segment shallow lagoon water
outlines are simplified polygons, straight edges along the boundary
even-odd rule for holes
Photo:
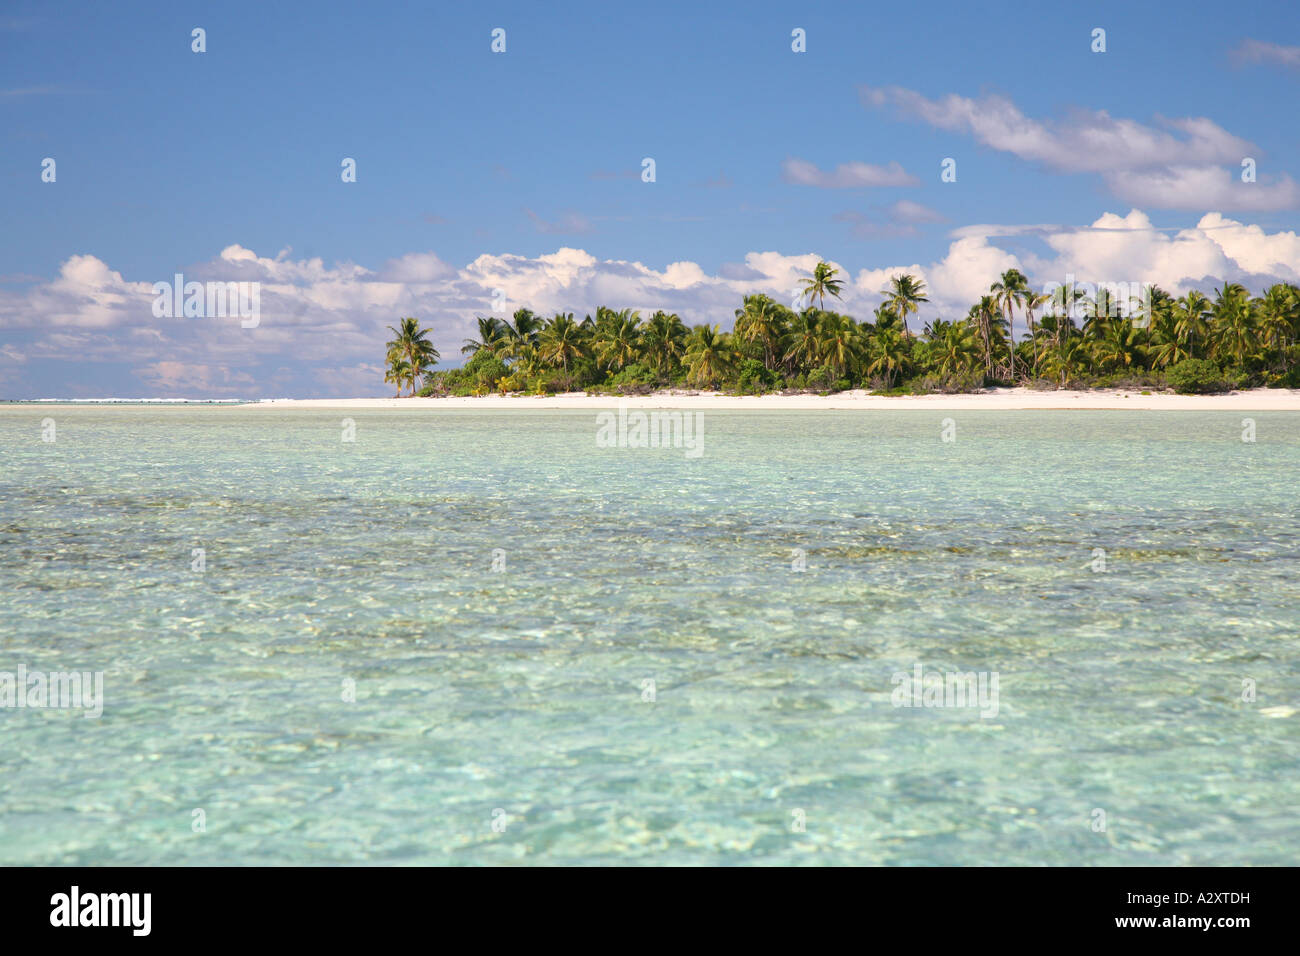
[[[564,411],[284,411],[248,408],[0,407],[0,669],[104,671],[106,700],[99,720],[57,710],[0,709],[0,864],[1293,864],[1299,839],[1300,641],[1300,414],[1256,412],[1257,441],[1242,442],[1242,415],[1222,412],[704,412],[704,455],[692,460],[679,449],[597,448],[595,414]],[[924,669],[999,674],[997,717],[969,708],[894,708],[892,675]],[[40,441],[45,417],[56,419],[57,441]],[[955,420],[956,442],[940,441],[942,419]],[[356,421],[356,442],[342,442],[342,418]],[[192,548],[205,549],[206,571],[192,571]]]

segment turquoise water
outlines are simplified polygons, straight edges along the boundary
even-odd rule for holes
[[[90,720],[66,710],[0,709],[0,863],[80,864],[1293,864],[1299,842],[1300,596],[1300,414],[1256,412],[1257,442],[1244,443],[1239,412],[705,412],[702,457],[674,449],[598,448],[592,411],[305,412],[241,408],[5,408],[0,408],[0,669],[104,671],[104,715]],[[996,671],[997,716],[966,707],[893,707],[893,674]],[[955,420],[956,442],[940,441],[942,418]],[[341,441],[344,415],[356,421],[355,443]],[[41,441],[42,419],[53,417],[57,440]]]

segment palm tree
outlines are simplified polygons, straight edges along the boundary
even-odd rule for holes
[[[1074,320],[1086,298],[1085,294],[1073,284],[1056,286],[1049,299],[1049,305],[1052,333],[1052,340],[1058,349],[1061,345],[1064,337],[1077,331]],[[1044,323],[1048,324],[1048,318],[1044,317]]]
[[[685,357],[691,380],[705,387],[709,387],[722,381],[734,366],[734,357],[726,335],[719,333],[716,326],[700,325],[693,329],[688,339]]]
[[[814,269],[812,278],[804,281],[804,294],[810,298],[815,295],[819,301],[819,308],[824,310],[824,294],[830,294],[839,299],[844,281],[834,278],[839,272],[824,261],[819,261]]]
[[[1021,304],[1025,312],[1034,361],[1033,366],[1033,378],[1038,379],[1039,350],[1036,333],[1035,312],[1050,300],[1046,293],[1036,293],[1026,285],[1021,294]]]
[[[969,372],[977,366],[979,361],[979,346],[976,340],[976,334],[969,321],[949,322],[938,319],[926,326],[925,333],[931,344],[931,355],[940,374],[947,376]]]
[[[1082,334],[1070,323],[1070,333],[1061,339],[1045,356],[1046,369],[1051,374],[1059,374],[1059,383],[1062,388],[1067,384],[1071,375],[1082,364],[1086,362],[1088,353]]]
[[[612,315],[603,327],[597,326],[595,344],[597,357],[605,366],[617,372],[634,362],[639,355],[641,332],[639,312],[632,310],[623,310]]]
[[[1126,369],[1143,366],[1144,351],[1140,343],[1140,331],[1127,321],[1107,321],[1099,336],[1092,342],[1092,352],[1100,365]]]
[[[539,359],[553,366],[558,365],[567,373],[570,367],[570,363],[583,353],[584,347],[582,327],[574,320],[573,314],[556,314],[544,327],[539,334],[537,350]]]
[[[820,360],[822,339],[820,329],[821,318],[825,313],[809,309],[796,315],[792,324],[785,361],[797,366],[811,366]]]
[[[1014,382],[1015,376],[1015,348],[1013,307],[1021,302],[1028,287],[1026,277],[1017,269],[1013,268],[1003,272],[999,280],[991,285],[990,292],[1004,315],[1007,330],[1010,337],[1009,362],[1009,378]]]
[[[680,317],[675,314],[657,311],[648,322],[642,335],[642,344],[650,363],[655,369],[661,380],[668,376],[684,355],[685,343],[688,332]]]
[[[437,363],[441,355],[428,339],[430,329],[421,329],[418,322],[414,317],[401,318],[399,328],[388,327],[394,334],[395,338],[387,343],[389,364],[400,359],[407,363],[412,397],[415,393],[415,381],[425,374],[428,367]]]
[[[1093,300],[1086,308],[1086,316],[1083,327],[1084,335],[1090,338],[1097,339],[1104,337],[1113,319],[1118,316],[1118,305],[1112,293],[1105,286],[1099,287]]]
[[[1165,368],[1191,357],[1186,345],[1186,340],[1178,334],[1178,321],[1173,312],[1167,309],[1154,310],[1147,330],[1149,346],[1148,353],[1153,367]]]
[[[782,308],[766,294],[745,296],[743,308],[735,311],[734,335],[741,341],[761,343],[764,353],[764,366],[774,371],[787,330]]]
[[[909,274],[891,277],[889,287],[881,292],[887,296],[886,303],[891,311],[901,323],[903,337],[910,338],[911,334],[907,324],[908,313],[918,312],[918,303],[928,302],[924,282]]]
[[[461,350],[462,354],[473,354],[483,349],[492,355],[499,349],[506,334],[506,327],[504,323],[494,317],[476,317],[478,328],[478,339],[465,339]]]
[[[1198,343],[1203,344],[1208,340],[1209,330],[1208,318],[1210,313],[1210,303],[1206,296],[1195,290],[1191,290],[1184,296],[1175,301],[1174,308],[1175,332],[1179,339],[1186,342],[1187,357],[1197,357]]]
[[[907,351],[904,339],[898,331],[890,327],[877,332],[872,338],[869,346],[867,370],[868,374],[884,374],[886,389],[891,388],[895,377],[905,369],[907,362]]]
[[[510,323],[502,323],[503,333],[503,341],[499,350],[501,355],[506,358],[529,361],[533,356],[542,324],[541,318],[527,308],[522,308],[514,312]]]
[[[969,317],[979,331],[985,359],[985,373],[987,378],[993,378],[995,346],[1001,344],[1001,319],[999,315],[997,302],[992,295],[981,296],[979,303],[971,308]]]
[[[1218,290],[1213,308],[1215,348],[1219,356],[1230,358],[1236,366],[1245,366],[1247,355],[1255,349],[1258,339],[1254,311],[1247,292],[1240,284],[1231,283]]]
[[[1276,284],[1266,289],[1263,296],[1257,300],[1256,310],[1259,322],[1259,329],[1262,341],[1268,347],[1275,350],[1283,350],[1291,344],[1297,323],[1300,319],[1300,305],[1294,293],[1294,287],[1283,284]]]
[[[859,345],[859,334],[857,326],[852,319],[833,313],[823,313],[820,322],[818,350],[821,360],[836,373],[837,378],[843,378],[856,365]]]
[[[394,398],[401,398],[401,389],[410,377],[410,365],[404,359],[395,358],[391,361],[384,378],[385,383],[395,384],[397,391]]]

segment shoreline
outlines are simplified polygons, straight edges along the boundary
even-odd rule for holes
[[[421,410],[456,409],[539,410],[581,410],[619,407],[682,410],[999,410],[1167,410],[1190,411],[1300,411],[1300,390],[1261,388],[1215,395],[1142,394],[1139,390],[1111,389],[1083,390],[1039,390],[1024,388],[1003,388],[974,393],[903,396],[879,396],[860,389],[828,395],[803,394],[791,395],[736,396],[713,392],[664,391],[640,396],[594,395],[579,392],[544,396],[490,395],[480,397],[311,399],[269,399],[231,407],[238,409],[342,409],[365,410],[392,409]]]

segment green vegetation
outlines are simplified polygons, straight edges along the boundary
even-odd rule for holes
[[[1219,367],[1212,362],[1202,359],[1188,358],[1171,367],[1166,375],[1169,386],[1180,394],[1199,394],[1226,391],[1228,386]]]
[[[429,330],[420,328],[417,319],[408,317],[400,320],[400,328],[388,327],[395,337],[387,343],[387,358],[389,369],[385,376],[385,382],[397,385],[399,398],[401,388],[407,384],[411,389],[411,395],[415,394],[417,381],[428,374],[429,367],[435,364],[440,355],[428,339]]]
[[[1185,394],[1257,386],[1300,387],[1300,287],[1278,283],[1254,298],[1239,284],[1226,284],[1212,299],[1194,290],[1177,299],[1155,287],[1145,303],[1130,303],[1127,316],[1103,287],[1093,300],[1063,286],[1050,296],[1034,293],[1019,270],[1006,270],[961,320],[934,319],[917,337],[905,322],[927,300],[925,285],[912,275],[893,276],[869,322],[825,309],[825,298],[839,298],[844,284],[832,267],[820,262],[803,288],[809,307],[797,312],[762,294],[746,295],[730,333],[708,324],[688,327],[678,315],[660,311],[645,319],[637,311],[602,308],[579,321],[569,312],[544,319],[524,307],[508,321],[479,317],[476,338],[467,339],[461,351],[471,357],[461,370],[431,371],[439,356],[414,318],[403,319],[388,347],[387,381],[422,395],[482,395],[490,392],[540,394],[570,391],[635,393],[670,387],[713,389],[739,394],[791,391],[833,392],[858,387],[889,395],[976,391],[987,386],[1172,388]],[[1019,314],[1028,333],[1018,342],[1010,329]]]

